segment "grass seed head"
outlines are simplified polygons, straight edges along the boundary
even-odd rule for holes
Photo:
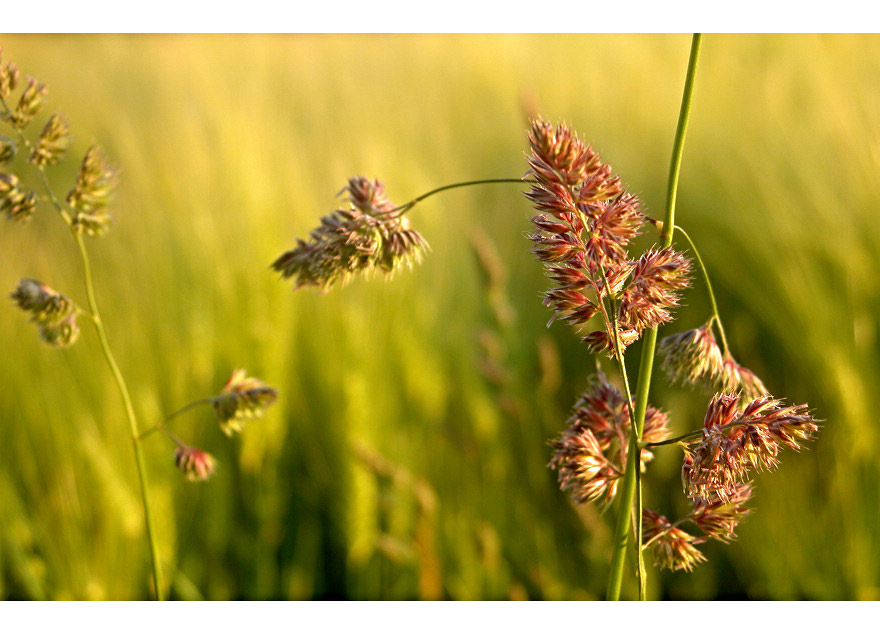
[[[702,381],[714,382],[721,374],[723,369],[722,353],[712,333],[711,324],[708,323],[699,328],[669,336],[660,341],[659,352],[664,357],[662,368],[673,382],[696,384]]]
[[[215,467],[215,459],[208,453],[194,447],[179,445],[175,451],[175,463],[177,467],[184,475],[186,479],[193,482],[206,480],[214,473]]]
[[[36,165],[43,166],[55,164],[63,157],[70,143],[69,124],[65,117],[54,113],[46,123],[30,157],[30,161]]]
[[[697,565],[705,561],[705,557],[696,547],[703,539],[694,536],[675,526],[665,517],[650,509],[644,509],[642,514],[643,534],[643,543],[648,545],[654,556],[656,566],[673,570],[683,570],[689,572]]]
[[[753,372],[740,364],[728,354],[724,357],[722,369],[716,379],[716,388],[722,392],[741,392],[743,397],[743,404],[751,400],[767,395],[768,391],[759,377]]]
[[[735,538],[735,531],[740,521],[752,511],[744,505],[752,498],[753,490],[751,482],[744,482],[734,486],[725,499],[717,496],[710,498],[695,498],[691,500],[692,510],[687,518],[695,524],[709,537],[723,542],[727,542]]]
[[[386,196],[384,186],[380,181],[355,176],[342,191],[348,193],[350,209],[339,209],[321,219],[320,225],[312,231],[308,242],[299,238],[297,247],[281,255],[271,266],[285,278],[293,278],[297,288],[304,286],[315,286],[324,290],[335,284],[346,284],[353,275],[378,270],[388,274],[404,266],[409,266],[420,261],[427,247],[423,237],[410,226],[409,222]]]
[[[0,98],[7,99],[11,93],[17,86],[19,81],[20,75],[18,68],[13,62],[2,63],[2,49],[0,49]]]
[[[800,451],[802,443],[813,439],[818,426],[805,405],[784,406],[781,400],[765,396],[750,401],[743,408],[740,404],[741,394],[718,393],[710,401],[704,422],[703,437],[696,447],[686,453],[682,469],[683,484],[688,497],[709,500],[720,499],[726,503],[739,496],[739,486],[748,480],[752,471],[760,472],[777,468],[779,464],[778,454],[783,447]]]
[[[35,192],[24,190],[15,174],[0,173],[0,211],[6,215],[7,219],[18,222],[24,222],[30,219],[36,211],[37,197]]]
[[[0,137],[0,165],[6,164],[12,161],[16,154],[16,146],[11,140]]]
[[[241,432],[245,424],[249,420],[261,417],[267,408],[274,403],[277,398],[277,391],[256,378],[248,377],[244,369],[235,369],[218,395],[211,400],[222,431],[229,437],[236,432]]]
[[[109,227],[110,221],[107,209],[118,180],[118,171],[109,165],[101,148],[93,145],[88,150],[81,164],[74,187],[67,195],[67,202],[75,212],[73,223],[75,229],[93,236],[103,235]]]
[[[27,84],[21,94],[17,104],[8,117],[11,125],[20,130],[25,128],[41,110],[46,97],[48,93],[47,87],[34,78],[30,77],[27,80]],[[0,93],[4,90],[4,86],[0,86]]]
[[[10,296],[22,310],[31,313],[31,321],[37,325],[39,333],[42,339],[51,345],[59,347],[69,346],[75,342],[80,334],[76,319],[77,311],[75,304],[65,296],[37,280],[24,277]]]

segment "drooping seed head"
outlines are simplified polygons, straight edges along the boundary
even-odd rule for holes
[[[188,481],[205,481],[214,473],[215,465],[215,460],[210,454],[194,447],[179,445],[175,451],[175,464]]]
[[[753,372],[740,364],[728,354],[724,357],[722,369],[716,380],[717,389],[722,392],[741,392],[743,397],[741,401],[744,403],[768,394],[768,390],[758,376]]]
[[[671,381],[693,384],[703,381],[713,382],[721,375],[723,368],[722,353],[712,333],[711,324],[708,323],[699,328],[669,336],[660,341],[658,350],[663,357],[662,369],[666,371]]]
[[[39,333],[42,339],[51,345],[58,347],[64,347],[73,344],[79,336],[79,329],[76,319],[76,307],[70,299],[46,285],[34,279],[23,278],[10,296],[22,310],[31,313],[31,321],[37,325]]]
[[[66,316],[73,311],[74,305],[67,297],[39,281],[31,278],[23,278],[11,295],[21,309],[32,313],[34,317],[40,321],[54,321]]]
[[[246,371],[242,369],[235,369],[218,395],[211,400],[222,431],[228,436],[241,431],[248,420],[261,417],[267,408],[274,403],[277,398],[277,391],[256,378],[248,377]]]
[[[705,560],[704,555],[696,548],[696,544],[701,543],[704,539],[696,537],[675,526],[665,517],[650,509],[644,509],[642,514],[643,536],[643,543],[648,545],[654,557],[655,565],[672,570],[679,570],[690,571],[697,565]]]
[[[692,509],[688,519],[697,525],[708,537],[724,542],[728,542],[735,538],[735,531],[739,523],[751,510],[744,505],[752,498],[753,490],[751,482],[744,482],[734,486],[728,493],[725,499],[715,496],[710,499],[698,497],[691,500]]]
[[[334,284],[345,284],[353,275],[379,270],[387,274],[420,261],[428,246],[419,233],[411,228],[409,222],[386,196],[384,187],[380,181],[357,177],[349,180],[349,184],[341,191],[349,193],[350,210],[340,209],[321,219],[321,225],[311,232],[309,241],[298,240],[297,247],[281,255],[271,266],[285,278],[293,278],[297,288],[304,286],[315,286],[325,290]]]

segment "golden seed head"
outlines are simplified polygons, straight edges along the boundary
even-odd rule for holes
[[[69,145],[69,125],[66,119],[61,115],[54,113],[46,123],[30,157],[31,162],[40,166],[45,166],[57,163],[63,156]]]
[[[248,377],[244,369],[235,369],[218,395],[211,400],[221,429],[227,436],[231,436],[234,432],[241,432],[247,420],[258,418],[262,416],[267,408],[274,403],[277,398],[277,391],[256,378]]]
[[[20,182],[15,175],[0,172],[0,212],[4,213],[9,220],[21,222],[27,221],[34,214],[37,203],[36,193],[23,190]]]
[[[17,104],[9,116],[9,121],[12,126],[20,130],[26,127],[41,110],[46,97],[48,93],[47,87],[34,78],[29,77],[26,86],[22,92]]]
[[[91,146],[87,152],[81,165],[74,188],[68,194],[66,201],[76,212],[73,221],[74,229],[93,236],[103,235],[109,227],[110,218],[106,211],[118,178],[118,171],[108,164],[102,150],[97,146]]]
[[[16,145],[10,140],[0,137],[0,165],[8,163],[15,157],[16,151]]]
[[[13,90],[17,87],[19,79],[19,72],[17,66],[11,62],[2,63],[2,49],[0,49],[0,98],[7,99]]]

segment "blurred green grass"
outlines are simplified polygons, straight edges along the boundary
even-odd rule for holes
[[[268,264],[337,204],[334,194],[355,173],[383,179],[393,200],[402,202],[439,184],[484,177],[519,177],[524,171],[526,112],[573,124],[657,215],[663,207],[666,173],[688,51],[688,36],[41,36],[11,35],[0,38],[5,57],[48,84],[51,104],[71,118],[77,155],[97,139],[123,171],[113,231],[92,246],[99,302],[143,424],[220,387],[231,369],[241,366],[280,389],[279,405],[232,443],[220,435],[206,410],[176,422],[183,434],[220,459],[218,474],[209,485],[185,484],[174,470],[170,447],[155,438],[146,449],[173,597],[182,598],[344,598],[569,599],[602,597],[607,570],[608,521],[591,508],[575,511],[546,470],[548,438],[559,431],[594,362],[561,323],[545,330],[542,271],[528,253],[529,208],[517,187],[501,185],[449,193],[421,204],[411,218],[433,247],[424,265],[386,280],[362,280],[324,295],[292,289],[269,272]],[[880,181],[880,38],[873,36],[724,36],[705,37],[681,179],[678,219],[702,248],[737,357],[761,375],[774,394],[811,405],[826,423],[809,452],[785,455],[780,472],[759,476],[754,510],[733,545],[707,548],[709,560],[690,575],[653,572],[650,591],[657,598],[880,598],[880,465],[873,407],[880,384],[877,339]],[[120,403],[90,331],[66,352],[48,349],[10,301],[0,322],[0,598],[130,599],[148,597],[148,568],[136,479]],[[27,226],[2,223],[0,287],[11,291],[21,276],[38,277],[82,301],[81,278],[72,242],[57,219],[46,213]],[[681,507],[677,449],[659,453],[648,480],[647,504],[666,512]],[[674,411],[673,427],[683,432],[700,425],[703,396],[657,382],[652,401]],[[680,312],[681,329],[700,324],[707,314],[706,294],[697,286]],[[70,166],[56,169],[59,183],[72,178]],[[487,277],[486,251],[498,256]]]

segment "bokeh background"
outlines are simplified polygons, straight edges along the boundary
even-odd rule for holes
[[[564,323],[546,329],[542,270],[529,254],[529,206],[517,184],[458,190],[424,201],[410,216],[433,248],[421,267],[318,294],[280,282],[267,266],[339,203],[335,195],[353,174],[380,177],[397,203],[451,181],[523,175],[528,115],[572,123],[656,215],[662,214],[667,169],[690,43],[689,35],[490,36],[4,36],[0,38],[3,55],[50,86],[50,107],[70,117],[75,138],[71,160],[52,171],[58,190],[66,191],[86,146],[98,140],[123,172],[110,234],[91,242],[99,303],[144,426],[193,399],[216,393],[234,367],[244,367],[280,390],[278,405],[231,442],[219,433],[209,409],[197,410],[173,424],[180,434],[219,458],[218,473],[206,485],[184,482],[174,467],[170,442],[152,436],[146,450],[170,592],[174,598],[240,599],[589,599],[602,597],[608,568],[610,518],[590,506],[577,510],[557,488],[546,442],[564,427],[568,411],[596,365]],[[775,395],[812,406],[824,429],[807,453],[785,455],[779,472],[758,476],[754,510],[731,545],[707,545],[708,561],[691,574],[651,571],[652,598],[880,599],[880,468],[877,415],[880,230],[880,38],[873,36],[711,36],[705,37],[681,177],[678,219],[702,248],[737,358],[758,373]],[[90,328],[70,350],[53,350],[40,341],[26,317],[7,301],[0,316],[0,599],[137,599],[150,597],[148,561],[133,458],[122,406]],[[78,255],[61,222],[47,210],[25,226],[4,222],[0,228],[0,288],[12,290],[21,276],[37,277],[84,303]],[[680,451],[669,447],[658,453],[646,481],[646,504],[670,515],[686,508],[679,481]],[[707,396],[656,381],[651,401],[673,412],[672,429],[682,433],[700,426]],[[679,329],[700,325],[709,313],[705,290],[697,283],[680,314]]]

